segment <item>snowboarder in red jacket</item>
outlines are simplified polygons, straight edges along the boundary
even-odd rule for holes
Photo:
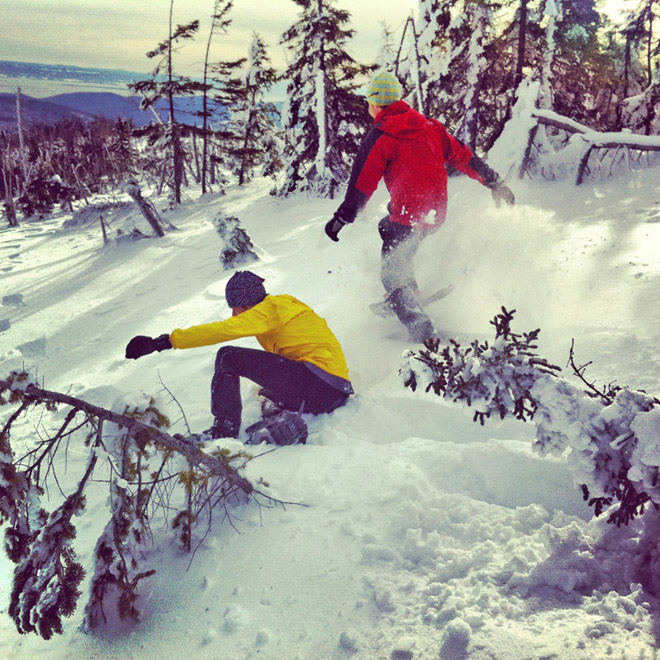
[[[416,298],[417,286],[414,275],[412,261],[422,241],[445,221],[447,206],[447,164],[490,188],[497,203],[503,200],[510,204],[514,202],[514,195],[494,171],[465,145],[450,135],[439,121],[425,117],[402,100],[402,88],[396,77],[386,71],[374,75],[369,84],[366,97],[374,124],[363,140],[353,165],[344,200],[325,227],[326,235],[338,242],[338,233],[345,225],[353,222],[383,178],[390,194],[388,213],[379,223],[379,232],[382,239],[381,279],[387,295],[387,301],[403,324],[407,327],[413,340],[422,342],[436,334],[433,325]]]

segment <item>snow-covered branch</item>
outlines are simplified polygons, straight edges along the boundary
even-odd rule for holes
[[[80,594],[78,587],[87,569],[77,559],[73,544],[77,532],[71,518],[85,512],[85,491],[98,467],[104,469],[103,477],[94,479],[110,483],[110,518],[96,545],[85,623],[89,628],[105,620],[104,599],[114,592],[119,618],[139,618],[138,583],[155,572],[140,565],[150,534],[150,516],[159,511],[166,519],[175,504],[175,493],[184,502],[186,523],[182,533],[181,515],[171,527],[189,550],[193,523],[206,518],[209,530],[216,506],[228,517],[229,504],[262,494],[238,471],[253,457],[241,451],[236,453],[223,449],[207,453],[184,436],[167,434],[169,422],[152,401],[144,408],[128,407],[122,414],[69,395],[44,389],[27,373],[12,372],[7,379],[0,379],[0,405],[15,409],[0,431],[0,524],[6,523],[5,546],[8,557],[16,564],[9,611],[20,633],[35,632],[46,639],[62,631],[62,618],[73,614]],[[67,449],[77,437],[89,450],[88,460],[76,485],[71,490],[72,470],[69,465],[65,479],[56,473],[66,464]],[[13,452],[10,437],[21,417],[35,409],[36,440],[22,443],[26,448],[19,457]],[[49,513],[42,507],[41,496],[56,484],[64,502]],[[62,420],[58,410],[62,405],[70,408]],[[149,463],[161,464],[154,472]]]
[[[644,392],[623,388],[613,388],[605,395],[590,386],[586,389],[556,375],[559,369],[535,355],[537,331],[518,335],[509,329],[513,314],[504,309],[491,323],[497,328],[494,343],[474,341],[466,350],[453,340],[441,350],[438,342],[427,342],[427,350],[405,352],[401,374],[407,388],[429,391],[452,401],[465,403],[475,409],[474,418],[482,423],[496,413],[501,418],[512,416],[523,421],[533,420],[536,426],[535,450],[542,455],[565,454],[576,483],[581,485],[584,497],[599,515],[603,509],[617,502],[610,510],[609,522],[625,525],[643,512],[649,502],[657,508],[660,504],[660,401]],[[585,385],[582,370],[574,369]]]
[[[595,150],[615,150],[619,149],[636,150],[642,152],[660,151],[660,136],[638,135],[628,131],[616,132],[603,132],[595,131],[571,119],[549,110],[535,109],[529,114],[532,120],[543,126],[548,126],[565,132],[570,135],[576,135],[578,141],[571,139],[565,149],[570,159],[577,159],[577,166],[576,185],[580,185],[583,181],[588,168],[589,160]],[[531,131],[527,151],[528,155],[531,151],[531,142],[535,139],[539,139],[537,131]],[[527,169],[529,162],[524,162],[522,172]],[[556,154],[561,153],[562,149],[552,155],[557,160]]]

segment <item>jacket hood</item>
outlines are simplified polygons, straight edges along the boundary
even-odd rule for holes
[[[417,137],[425,131],[428,119],[416,110],[412,108],[404,101],[398,101],[384,108],[375,118],[374,123],[375,127],[387,134],[402,139],[412,139]]]

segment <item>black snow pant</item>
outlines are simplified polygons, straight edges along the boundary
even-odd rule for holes
[[[398,318],[407,328],[413,340],[421,342],[435,334],[432,322],[421,306],[416,296],[418,287],[414,274],[413,261],[422,241],[436,229],[422,229],[393,222],[386,216],[379,221],[378,229],[383,242],[381,253],[381,280],[388,297],[388,301]]]
[[[336,389],[314,373],[304,364],[267,351],[233,346],[224,346],[217,353],[211,391],[211,409],[215,419],[214,428],[226,437],[237,437],[240,429],[242,408],[240,392],[240,378],[244,377],[263,387],[266,396],[285,409],[317,414],[330,412],[345,403],[349,395]]]

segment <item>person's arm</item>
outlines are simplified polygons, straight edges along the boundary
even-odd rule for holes
[[[238,315],[223,321],[199,325],[184,329],[176,329],[169,335],[173,348],[182,349],[210,345],[244,337],[262,334],[275,328],[279,322],[270,305],[264,305],[265,301]]]
[[[338,241],[338,233],[345,225],[353,222],[359,213],[364,207],[375,190],[382,175],[384,168],[378,173],[377,161],[378,162],[377,152],[374,148],[383,132],[374,127],[367,134],[361,144],[352,167],[344,199],[330,221],[325,226],[326,233],[333,241]]]
[[[482,159],[475,154],[462,142],[450,134],[440,122],[433,121],[442,134],[446,162],[453,167],[481,183],[490,189],[497,205],[501,200],[513,205],[514,199],[512,191],[505,185],[498,173],[494,170]]]
[[[223,321],[199,325],[184,329],[176,329],[170,334],[163,334],[156,338],[144,336],[135,336],[126,347],[126,358],[136,359],[156,351],[160,351],[172,348],[183,349],[210,345],[248,336],[259,335],[275,328],[279,322],[277,314],[271,303],[267,299],[238,315]]]

